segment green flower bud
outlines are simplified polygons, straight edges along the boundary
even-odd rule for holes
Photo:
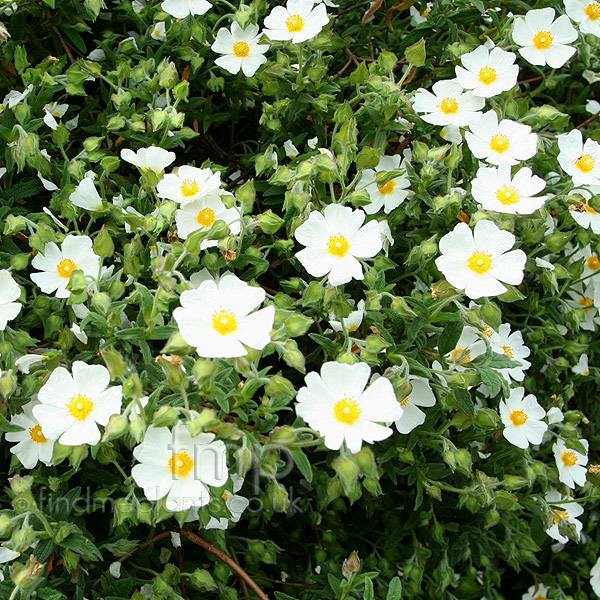
[[[105,292],[98,292],[93,295],[91,303],[92,307],[100,314],[105,316],[107,315],[112,301],[110,296]]]
[[[361,562],[358,555],[357,551],[353,551],[347,559],[345,559],[342,568],[342,574],[344,577],[348,577],[359,572],[361,568]]]
[[[484,430],[488,430],[495,429],[497,425],[498,417],[497,413],[492,409],[486,408],[478,411],[475,418],[474,423],[477,428]]]
[[[270,493],[270,498],[273,508],[277,512],[287,512],[290,505],[289,495],[286,489],[280,484],[276,484],[275,489]]]
[[[127,398],[140,398],[143,393],[143,386],[140,378],[137,373],[132,375],[128,378],[123,386],[123,395]]]
[[[14,550],[18,552],[23,552],[29,548],[36,538],[35,531],[30,525],[25,525],[14,531],[11,536],[11,542]]]
[[[14,270],[19,271],[26,269],[29,265],[29,261],[31,257],[30,253],[19,253],[13,254],[10,258],[10,265]]]
[[[111,380],[122,376],[127,372],[127,363],[121,354],[113,347],[100,349],[100,353],[111,375]]]
[[[113,517],[115,526],[121,525],[123,523],[130,520],[134,520],[137,511],[135,506],[129,499],[125,498],[120,498],[114,501],[114,517]]]
[[[371,478],[378,479],[379,475],[374,454],[370,447],[364,446],[354,457],[360,468],[361,472]]]
[[[212,591],[217,589],[217,585],[210,572],[204,569],[196,569],[192,574],[190,581],[190,585],[195,589],[203,591]]]
[[[284,220],[269,209],[263,213],[258,216],[258,223],[260,228],[264,233],[269,234],[274,234],[280,229],[284,222]]]
[[[102,442],[106,442],[120,437],[128,430],[128,422],[126,418],[121,415],[113,414],[110,418],[105,430]]]
[[[290,339],[285,342],[284,351],[284,361],[290,366],[304,373],[305,371],[305,360],[304,356],[298,348],[297,344],[294,339]]]
[[[420,40],[406,49],[405,54],[406,58],[408,62],[416,67],[420,67],[424,65],[426,60],[426,48],[425,39],[421,38]]]
[[[285,328],[288,334],[293,337],[303,336],[314,323],[314,320],[303,315],[299,314],[296,314],[286,319],[285,324]]]
[[[494,500],[496,505],[499,509],[504,510],[518,510],[520,507],[518,500],[512,493],[503,490],[495,491]]]
[[[195,363],[192,369],[192,373],[196,380],[196,381],[200,382],[205,379],[212,378],[216,373],[218,369],[218,365],[216,361],[206,360],[208,359],[199,358]]]
[[[553,233],[546,237],[546,244],[549,249],[552,253],[559,253],[565,246],[571,238],[571,234],[566,233],[558,231],[553,232]]]
[[[445,451],[442,455],[442,457],[444,461],[451,469],[454,472],[456,468],[456,462],[455,453],[451,451]]]
[[[339,456],[333,461],[332,465],[343,486],[344,490],[348,491],[353,483],[357,481],[360,473],[359,467],[356,461],[349,457],[345,456]]]
[[[380,158],[380,153],[379,149],[366,146],[361,150],[357,156],[356,161],[356,166],[359,171],[366,169],[372,169],[376,167],[379,162]]]
[[[471,476],[472,472],[472,461],[471,456],[468,450],[464,449],[460,449],[456,451],[455,456],[457,466],[457,470],[467,476]]]
[[[398,455],[398,459],[402,462],[409,464],[414,464],[415,462],[415,458],[413,452],[409,450],[402,450]]]
[[[89,452],[88,447],[83,445],[81,445],[72,448],[71,452],[68,458],[70,463],[73,468],[78,468],[82,461],[88,456]]]
[[[252,467],[253,463],[253,455],[250,449],[245,446],[242,446],[235,451],[234,454],[235,462],[236,460],[237,471],[241,476],[245,476]]]
[[[137,508],[136,514],[136,518],[139,522],[144,523],[151,526],[154,525],[153,512],[153,508],[151,504],[147,502],[141,502]]]
[[[530,481],[526,478],[518,476],[510,475],[504,475],[504,484],[507,489],[511,490],[515,489],[519,489],[530,485]]]
[[[0,393],[5,400],[9,398],[16,391],[17,385],[17,381],[16,377],[12,373],[12,371],[9,371],[8,374],[0,378]]]
[[[144,421],[141,418],[138,417],[134,418],[130,418],[129,432],[136,441],[140,442],[146,429]]]
[[[296,391],[294,386],[290,380],[284,377],[279,373],[272,376],[269,381],[265,386],[265,393],[272,397],[291,397],[295,395]]]
[[[190,433],[193,437],[206,430],[210,429],[220,422],[214,410],[205,408],[198,416],[191,421],[188,421],[187,426]]]
[[[359,357],[355,354],[351,352],[341,352],[336,358],[337,362],[344,364],[355,364],[360,361]]]
[[[154,415],[153,422],[154,427],[169,427],[175,424],[178,420],[178,413],[173,407],[165,405],[159,408]]]
[[[463,159],[462,146],[461,144],[453,144],[448,155],[445,160],[445,164],[448,168],[453,169],[460,165]]]
[[[256,196],[255,188],[254,184],[254,180],[250,180],[247,182],[236,191],[235,196],[238,200],[244,204],[250,204],[254,203]]]
[[[12,522],[9,516],[5,514],[0,514],[0,538],[7,538],[14,528],[16,524]]]

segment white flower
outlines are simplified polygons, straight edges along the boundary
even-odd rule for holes
[[[504,354],[521,365],[504,369],[498,369],[499,373],[504,376],[507,381],[511,380],[522,382],[524,379],[524,372],[532,365],[524,359],[530,355],[530,349],[524,345],[522,334],[518,331],[511,333],[511,328],[510,324],[502,324],[499,328],[498,332],[492,330],[489,340],[493,351],[499,354]]]
[[[360,208],[368,214],[374,214],[378,212],[383,208],[385,213],[388,214],[404,202],[411,192],[410,189],[410,182],[406,174],[406,159],[401,163],[402,157],[399,155],[390,156],[386,155],[381,157],[377,166],[373,169],[366,169],[362,171],[361,178],[356,187],[357,190],[364,189],[369,193],[370,203]],[[376,179],[376,173],[393,171],[404,169],[402,174],[390,180],[381,187],[378,186]]]
[[[583,515],[584,509],[577,503],[564,498],[559,492],[553,490],[548,492],[545,499],[548,504],[552,506],[551,510],[553,514],[554,523],[550,528],[546,530],[547,535],[563,544],[568,542],[569,538],[560,533],[559,528],[561,521],[566,521],[575,526],[575,535],[579,541],[583,525],[576,517]]]
[[[510,164],[504,163],[496,167],[479,167],[476,177],[472,183],[472,194],[474,198],[484,209],[509,214],[530,214],[543,206],[547,196],[535,196],[546,187],[545,181],[539,177],[534,175],[528,167],[522,168],[512,177]]]
[[[117,561],[115,561],[110,564],[109,568],[109,572],[111,576],[117,579],[120,578],[121,573],[122,563]]]
[[[213,433],[201,433],[193,438],[185,426],[180,423],[171,430],[167,428],[150,426],[146,432],[143,442],[133,450],[133,455],[140,462],[132,468],[132,476],[137,485],[143,488],[146,499],[156,501],[166,497],[166,509],[176,512],[207,505],[210,501],[211,496],[207,486],[222,487],[228,479],[226,459],[226,447],[222,441],[216,441]]]
[[[433,6],[433,2],[428,2],[423,12],[421,14],[415,6],[410,6],[409,13],[411,17],[411,25],[415,27],[420,24],[427,21],[427,17],[431,10]]]
[[[44,293],[49,294],[55,291],[55,296],[59,298],[67,298],[72,293],[65,288],[69,282],[72,272],[76,270],[82,270],[85,276],[95,279],[98,275],[100,260],[98,256],[93,252],[91,239],[87,236],[75,236],[69,235],[64,240],[60,248],[53,242],[46,242],[44,254],[39,253],[32,259],[32,266],[42,271],[30,275],[32,281],[38,285]]]
[[[583,353],[580,357],[578,363],[571,369],[574,373],[579,374],[585,376],[589,376],[590,374],[587,354]]]
[[[465,371],[466,368],[469,368],[469,363],[478,356],[485,354],[486,350],[486,344],[480,336],[480,331],[471,326],[465,326],[463,329],[454,349],[447,353],[444,358],[451,368],[460,372]]]
[[[32,409],[40,403],[34,400],[24,405],[22,409],[22,413],[13,416],[10,420],[11,424],[23,427],[23,431],[13,432],[7,432],[5,435],[6,441],[18,443],[10,449],[11,453],[16,455],[25,468],[29,469],[33,469],[39,461],[50,467],[52,463],[52,459],[54,447],[54,441],[47,438],[39,422],[33,414]]]
[[[580,226],[586,229],[591,229],[596,234],[600,234],[600,215],[593,207],[589,205],[589,199],[592,195],[586,190],[579,190],[579,192],[586,200],[586,202],[581,202],[576,205],[569,206],[569,213]],[[598,193],[600,193],[600,189],[598,189]]]
[[[597,294],[595,288],[589,284],[585,287],[583,283],[579,283],[571,286],[567,293],[569,297],[566,301],[567,305],[575,309],[583,309],[585,318],[579,322],[579,329],[590,331],[595,331],[597,326],[600,322],[598,311],[598,307],[596,306]]]
[[[325,5],[322,3],[315,6],[313,0],[288,0],[286,7],[280,6],[274,7],[271,12],[264,20],[264,33],[272,40],[289,40],[294,43],[304,42],[316,36],[329,21]]]
[[[183,19],[189,15],[203,15],[211,8],[212,4],[206,0],[164,0],[161,4],[162,9],[170,15],[178,19]]]
[[[148,146],[150,147],[140,149],[135,152],[130,149],[122,149],[120,154],[121,158],[127,162],[132,164],[137,167],[143,172],[152,171],[159,175],[169,166],[175,161],[176,157],[175,153],[156,146]]]
[[[222,220],[228,225],[231,233],[235,235],[239,234],[241,227],[241,219],[239,211],[234,207],[227,209],[221,200],[219,194],[214,192],[206,196],[184,205],[174,213],[177,227],[177,234],[179,238],[186,239],[192,233],[198,230],[206,231],[214,224],[216,220]],[[204,240],[201,244],[201,249],[217,246],[218,240]]]
[[[553,407],[548,410],[547,415],[547,421],[549,425],[555,424],[564,421],[564,415],[562,411],[557,407]]]
[[[580,31],[585,34],[592,34],[600,38],[600,3],[595,0],[565,0],[565,9],[567,14],[571,19],[579,24]]]
[[[57,185],[50,181],[44,178],[40,172],[38,171],[37,175],[43,186],[47,191],[55,191],[59,189]]]
[[[599,557],[595,564],[592,568],[590,572],[590,584],[595,594],[600,598],[600,559]]]
[[[87,344],[88,340],[88,337],[86,333],[81,328],[77,323],[75,323],[71,326],[70,330],[78,340],[84,344]]]
[[[216,59],[215,63],[230,73],[235,74],[242,70],[245,76],[250,77],[255,74],[259,67],[268,60],[264,55],[270,46],[258,44],[261,37],[258,26],[254,24],[248,25],[246,29],[242,29],[238,23],[234,22],[231,27],[231,32],[225,28],[220,28],[211,47],[214,52],[225,55]]]
[[[75,190],[70,194],[69,199],[75,206],[92,211],[99,211],[103,209],[103,205],[102,200],[95,186],[93,178],[88,177],[84,177],[77,186]]]
[[[592,139],[588,139],[584,145],[582,132],[576,129],[566,134],[558,135],[558,144],[560,152],[558,156],[559,163],[564,171],[571,176],[575,185],[591,185],[596,186],[600,185],[600,144]]]
[[[307,247],[297,252],[296,257],[312,277],[322,277],[329,274],[329,283],[334,286],[349,282],[353,279],[362,280],[364,276],[362,266],[357,258],[373,258],[382,248],[382,240],[378,222],[373,220],[363,226],[366,215],[362,210],[356,210],[337,204],[330,204],[325,208],[324,214],[313,210],[306,221],[296,229],[294,235],[297,241]]]
[[[20,556],[20,552],[14,551],[10,549],[4,545],[0,545],[0,564],[2,564],[11,561]]]
[[[204,169],[188,166],[180,166],[176,174],[172,173],[164,176],[157,186],[157,193],[160,198],[167,198],[184,205],[207,195],[212,192],[218,190],[221,184],[220,179],[220,172],[214,173],[208,168]]]
[[[563,439],[558,439],[553,446],[554,455],[559,474],[559,480],[573,490],[576,485],[583,486],[587,479],[587,470],[585,467],[589,461],[587,456],[567,447]],[[587,440],[579,440],[587,451],[589,447]]]
[[[538,138],[537,134],[531,132],[530,126],[517,123],[511,120],[504,119],[498,123],[498,117],[495,111],[491,110],[472,121],[469,125],[470,131],[466,133],[466,140],[469,148],[475,157],[496,165],[507,163],[512,166],[536,155]]]
[[[522,600],[546,600],[548,594],[551,589],[540,583],[535,584],[537,585],[530,586],[527,592],[522,596]]]
[[[521,284],[526,258],[525,253],[521,250],[510,250],[515,242],[515,237],[509,232],[499,229],[492,221],[482,220],[477,222],[473,232],[466,223],[459,223],[453,231],[440,238],[439,247],[442,255],[436,259],[435,264],[452,286],[465,291],[466,295],[472,299],[500,295],[508,289],[500,282],[516,285]]]
[[[399,433],[405,434],[409,433],[418,426],[424,423],[426,415],[419,407],[430,407],[435,405],[436,399],[434,394],[427,379],[417,376],[409,375],[408,380],[412,386],[412,390],[408,396],[400,402],[403,410],[401,417],[394,422]]]
[[[247,352],[245,346],[261,350],[270,342],[270,332],[273,325],[275,310],[272,305],[254,312],[267,296],[262,288],[251,286],[228,272],[217,282],[209,280],[203,281],[197,289],[184,291],[181,295],[181,307],[176,308],[173,315],[183,338],[187,343],[196,348],[198,355],[204,357],[232,357],[245,356]]]
[[[494,96],[502,92],[512,89],[516,84],[519,71],[519,66],[515,65],[516,55],[496,47],[490,50],[483,45],[470,52],[461,56],[462,67],[456,65],[455,70],[457,79],[464,89],[471,90],[472,94],[486,98]]]
[[[387,219],[378,221],[378,222],[382,244],[382,248],[385,255],[387,258],[390,245],[394,245],[394,239]]]
[[[365,363],[356,363],[351,365],[334,362],[327,362],[322,365],[320,373],[312,372],[305,376],[306,386],[298,390],[296,412],[311,427],[317,429],[324,438],[324,445],[331,450],[338,450],[344,442],[352,454],[360,451],[363,442],[371,443],[388,438],[393,433],[392,429],[380,424],[397,420],[402,416],[402,408],[397,401],[393,387],[389,380],[381,376],[366,388],[371,372],[370,367]]]
[[[284,143],[283,147],[287,157],[293,160],[298,156],[299,152],[295,145],[293,144],[292,140],[288,139]]]
[[[244,479],[236,474],[232,474],[231,477],[233,488],[233,493],[227,491],[223,492],[222,497],[225,501],[227,507],[231,514],[231,518],[227,518],[223,517],[219,518],[211,517],[208,523],[206,524],[205,529],[218,529],[223,530],[228,528],[230,523],[237,523],[240,519],[243,513],[249,505],[249,500],[243,496],[237,494],[243,485]]]
[[[485,100],[474,95],[470,92],[465,92],[462,85],[456,80],[437,81],[432,88],[432,92],[422,88],[417,91],[412,99],[414,111],[420,113],[426,113],[421,117],[424,121],[436,125],[446,125],[464,126],[468,125],[477,117],[481,115],[480,110],[485,106]]]
[[[151,38],[156,40],[163,41],[167,38],[166,31],[165,21],[160,21],[155,23],[150,34]]]
[[[572,57],[576,49],[567,45],[577,39],[578,33],[572,25],[568,16],[563,15],[554,20],[555,12],[552,7],[527,11],[525,18],[517,18],[514,23],[512,35],[513,41],[520,46],[519,53],[531,64],[543,66],[547,64],[552,68],[560,68]]]
[[[541,258],[537,257],[535,259],[535,263],[538,267],[552,271],[554,271],[556,267],[550,262]]]
[[[109,387],[111,374],[103,365],[89,365],[81,361],[74,361],[72,368],[72,375],[63,367],[57,367],[40,390],[38,396],[40,404],[33,408],[33,414],[40,424],[45,435],[50,439],[57,439],[62,445],[73,446],[84,444],[95,445],[100,439],[99,425],[107,426],[110,416],[120,413],[122,398],[122,385]]]
[[[599,102],[595,100],[588,100],[585,107],[587,112],[591,114],[595,114],[599,112],[600,112],[600,102]]]
[[[454,125],[447,125],[440,130],[440,136],[446,141],[450,143],[457,144],[462,143],[463,139],[460,128]]]
[[[15,365],[19,372],[27,374],[30,372],[31,367],[39,365],[43,363],[47,356],[43,355],[31,354],[27,354],[20,357],[15,360]]]
[[[360,300],[357,305],[355,310],[350,313],[348,317],[340,319],[339,321],[335,320],[335,314],[331,312],[329,323],[334,331],[343,331],[344,326],[347,332],[354,332],[360,327],[365,313],[365,300]]]
[[[9,91],[0,105],[0,112],[8,108],[12,108],[24,100],[29,94],[33,89],[33,84],[29,84],[22,93],[21,91],[13,90]]]
[[[504,437],[512,444],[525,450],[531,444],[540,444],[548,427],[542,420],[546,415],[546,411],[540,406],[535,397],[531,394],[524,397],[524,387],[513,388],[506,401],[501,400],[499,407],[502,422],[505,426],[503,433]]]
[[[21,296],[21,290],[8,270],[2,269],[0,272],[0,331],[4,331],[8,322],[16,318],[21,310],[22,306],[19,302],[14,302]]]

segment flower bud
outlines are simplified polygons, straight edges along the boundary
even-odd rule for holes
[[[98,292],[93,295],[91,303],[93,308],[96,309],[99,314],[106,316],[108,313],[112,300],[110,296],[105,292]]]
[[[357,481],[359,474],[359,466],[352,458],[344,456],[338,456],[333,462],[332,464],[346,492],[350,489],[352,484]]]
[[[127,363],[121,354],[113,347],[100,349],[100,353],[110,373],[112,379],[123,376],[127,370]]]
[[[264,233],[269,234],[274,234],[280,229],[284,222],[284,220],[269,209],[263,213],[258,216],[258,223],[260,228]]]
[[[253,456],[251,450],[245,446],[243,446],[234,451],[235,462],[236,460],[237,471],[241,476],[245,476],[252,467],[253,463]]]
[[[114,244],[110,235],[108,231],[104,225],[102,227],[96,236],[94,243],[94,252],[99,256],[104,257],[108,257],[113,255],[114,251]]]
[[[153,508],[151,504],[147,502],[142,502],[138,505],[136,513],[136,517],[139,522],[144,523],[151,526],[154,525],[153,512]]]
[[[217,589],[217,585],[210,572],[204,569],[196,569],[192,574],[190,581],[190,585],[195,589],[203,591],[211,591]]]
[[[342,568],[342,576],[348,577],[359,572],[361,568],[361,562],[358,555],[357,551],[353,551],[347,559],[345,559]]]
[[[121,437],[128,429],[128,422],[126,418],[121,415],[113,414],[110,418],[105,430],[102,441],[105,442]]]
[[[455,452],[455,457],[458,471],[467,476],[471,476],[472,472],[472,461],[471,456],[468,450],[464,449],[460,449]]]
[[[16,391],[17,385],[17,381],[16,377],[12,373],[12,371],[9,371],[8,374],[0,378],[0,393],[5,400],[9,398]]]
[[[115,526],[121,525],[123,523],[129,520],[133,520],[136,514],[136,508],[132,502],[127,498],[120,498],[114,501],[114,522]]]
[[[169,427],[175,424],[178,420],[178,413],[173,407],[165,405],[159,408],[154,415],[153,420],[153,425],[156,427]]]

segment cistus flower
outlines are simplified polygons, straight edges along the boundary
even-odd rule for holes
[[[504,163],[496,167],[480,167],[475,178],[472,183],[472,196],[484,209],[509,214],[530,214],[542,207],[548,196],[535,196],[546,187],[546,182],[541,178],[534,175],[529,167],[523,167],[512,177],[510,164]]]
[[[186,239],[192,233],[199,230],[208,230],[218,220],[224,221],[229,227],[231,233],[235,235],[239,234],[241,227],[241,217],[239,211],[234,207],[227,209],[223,203],[218,193],[213,192],[204,197],[184,205],[174,213],[177,227],[177,234],[179,238]],[[199,248],[203,249],[218,245],[218,240],[204,240]]]
[[[94,445],[98,443],[101,437],[98,425],[106,426],[111,416],[120,412],[122,401],[122,385],[109,387],[110,381],[110,374],[107,368],[101,365],[89,365],[81,361],[74,361],[71,373],[63,367],[56,367],[38,394],[39,404],[33,407],[32,413],[41,426],[45,436],[67,446],[86,444]]]
[[[225,55],[216,59],[215,63],[234,75],[241,70],[245,76],[250,77],[255,74],[259,67],[268,60],[264,55],[269,49],[269,45],[258,44],[261,37],[258,25],[250,24],[246,29],[242,29],[238,23],[234,22],[229,30],[222,28],[217,32],[216,38],[211,48],[214,52]]]
[[[540,406],[535,397],[531,394],[524,396],[525,389],[522,387],[512,389],[509,398],[500,401],[499,410],[502,422],[505,426],[503,433],[504,437],[513,445],[523,449],[528,448],[530,444],[540,444],[548,426],[542,419],[546,416],[546,411]]]
[[[474,299],[499,295],[507,290],[502,282],[513,285],[521,284],[527,255],[521,250],[510,250],[514,245],[516,237],[509,232],[499,229],[492,221],[482,220],[477,222],[473,232],[466,223],[459,223],[453,231],[440,238],[439,247],[442,255],[436,259],[435,264],[452,286],[464,291],[469,298]]]
[[[584,312],[584,319],[578,322],[579,329],[590,331],[595,331],[598,324],[599,324],[598,309],[596,302],[599,297],[596,289],[590,284],[585,285],[581,282],[572,286],[567,292],[569,298],[565,299],[568,306],[575,309],[582,309]]]
[[[76,206],[91,211],[101,211],[103,208],[103,203],[92,178],[87,176],[82,179],[73,192],[69,195],[69,201]]]
[[[445,126],[449,125],[462,126],[468,125],[476,118],[481,115],[480,111],[485,106],[485,100],[469,92],[465,92],[463,86],[456,80],[448,80],[446,81],[439,81],[433,85],[431,92],[423,88],[417,90],[412,100],[414,111],[420,113],[427,113],[420,117],[428,123]]]
[[[323,214],[318,211],[312,211],[307,220],[295,230],[294,236],[298,242],[306,247],[295,255],[311,276],[322,277],[329,274],[329,283],[334,286],[349,282],[353,279],[362,280],[364,276],[362,266],[358,259],[373,258],[382,248],[382,239],[378,223],[375,219],[363,226],[366,216],[364,211],[331,203],[325,209]]]
[[[132,149],[122,149],[120,154],[121,159],[139,168],[142,173],[152,170],[155,174],[159,175],[169,166],[175,161],[176,157],[175,153],[156,146],[148,146],[150,147],[138,149],[135,153]],[[158,22],[157,26],[162,24]]]
[[[72,273],[77,270],[81,270],[85,276],[94,279],[98,277],[100,262],[100,258],[93,252],[91,239],[87,236],[75,236],[69,235],[64,240],[60,248],[52,241],[45,244],[44,254],[39,253],[32,259],[32,266],[41,271],[30,275],[32,280],[44,293],[49,294],[55,292],[56,298],[68,298],[72,293],[66,289]]]
[[[518,50],[522,57],[532,64],[542,66],[547,65],[552,68],[560,68],[571,58],[576,51],[574,47],[566,45],[577,39],[578,33],[572,25],[567,15],[562,15],[554,21],[555,13],[554,8],[542,8],[528,11],[524,18],[516,18],[512,33],[513,42],[522,47]]]
[[[285,7],[281,6],[274,7],[271,12],[264,20],[264,33],[273,41],[284,41],[288,40],[294,43],[304,42],[314,37],[328,24],[329,20],[324,2],[315,6],[313,0],[288,0]]]
[[[204,15],[212,6],[212,4],[206,0],[164,0],[161,4],[161,8],[168,14],[178,19],[183,19],[189,15]]]
[[[546,600],[547,596],[551,589],[540,583],[534,585],[529,587],[527,592],[523,595],[521,600]]]
[[[156,40],[163,41],[167,38],[166,31],[166,27],[164,21],[159,21],[161,22],[156,22],[153,26],[151,30],[150,36]]]
[[[497,370],[508,381],[523,381],[525,376],[524,372],[532,365],[524,359],[530,355],[530,349],[524,343],[522,335],[520,331],[515,331],[511,333],[511,328],[510,324],[501,324],[497,332],[489,328],[489,332],[488,338],[493,351],[499,354],[503,354],[515,362],[519,363],[519,366],[500,369]]]
[[[360,326],[365,314],[365,300],[360,300],[356,306],[356,310],[352,311],[346,318],[341,318],[339,321],[335,319],[335,313],[330,313],[329,318],[330,318],[329,323],[334,331],[341,331],[345,328],[347,332],[355,332]]]
[[[486,353],[486,345],[481,336],[479,331],[475,327],[465,326],[462,331],[460,336],[456,343],[455,348],[444,355],[444,359],[452,369],[461,372],[469,368],[469,363],[479,356]]]
[[[465,135],[468,146],[474,156],[495,165],[505,163],[513,165],[533,157],[537,151],[538,135],[531,132],[531,127],[506,119],[498,122],[498,117],[495,111],[491,110],[473,120],[469,125],[470,131]]]
[[[381,157],[377,166],[373,169],[366,169],[362,171],[361,178],[356,187],[357,190],[364,189],[369,193],[370,203],[360,207],[369,215],[377,213],[383,208],[385,213],[388,214],[403,203],[410,193],[410,182],[406,174],[406,166],[407,160],[398,155],[386,156]],[[393,171],[404,169],[404,173],[390,180],[380,187],[376,180],[376,173],[381,172]]]
[[[592,568],[590,572],[590,584],[593,590],[598,597],[600,597],[600,559],[599,557],[595,564]]]
[[[8,322],[15,319],[21,311],[22,305],[15,301],[21,296],[21,290],[8,270],[2,269],[0,272],[0,331],[4,331]]]
[[[273,325],[275,312],[274,306],[270,305],[257,311],[254,310],[265,300],[266,295],[264,289],[249,285],[231,273],[227,273],[218,281],[204,280],[197,289],[184,291],[180,297],[181,306],[175,309],[173,315],[184,341],[195,348],[199,356],[224,358],[244,356],[248,353],[246,347],[262,350],[270,341],[270,333]]]
[[[563,520],[573,525],[575,529],[575,534],[578,540],[584,525],[576,518],[584,513],[584,509],[579,504],[563,497],[557,490],[550,490],[547,494],[545,499],[551,510],[554,521],[553,525],[545,531],[547,535],[565,545],[569,540],[569,538],[560,533],[560,524]]]
[[[178,167],[177,174],[172,173],[165,175],[157,185],[157,193],[160,198],[166,198],[179,203],[183,206],[201,198],[219,189],[221,184],[219,172],[213,173],[210,169],[206,168],[202,169],[185,165],[185,166]]]
[[[491,97],[513,88],[516,84],[519,71],[519,66],[515,65],[516,55],[496,47],[490,51],[486,46],[482,45],[471,52],[461,55],[462,66],[455,66],[456,78],[463,88],[470,90],[473,95],[485,98]]]
[[[12,425],[16,425],[22,427],[24,431],[8,432],[5,435],[6,440],[17,444],[10,448],[10,452],[16,456],[25,468],[30,469],[34,468],[39,461],[48,466],[52,465],[52,461],[54,446],[54,441],[47,438],[40,424],[33,414],[32,409],[40,403],[33,400],[22,406],[22,412],[12,417],[10,421]]]
[[[565,9],[568,16],[574,21],[578,23],[580,31],[585,34],[592,34],[600,38],[600,3],[595,0],[565,0]]]
[[[588,203],[592,195],[585,190],[579,190],[580,195],[584,197],[586,201],[578,203],[579,204],[569,206],[569,213],[578,224],[585,229],[591,229],[596,234],[600,234],[600,214]],[[600,193],[600,189],[596,186],[590,187],[598,194]]]
[[[590,375],[588,360],[588,355],[584,353],[580,357],[577,364],[571,369],[574,373],[582,375],[586,377]]]
[[[559,480],[571,489],[575,489],[575,486],[584,486],[587,479],[587,470],[585,466],[588,462],[588,456],[567,447],[565,442],[561,439],[558,439],[553,446],[553,450],[557,467],[559,474]],[[587,452],[589,445],[588,440],[579,440]]]
[[[564,171],[572,177],[572,181],[576,185],[600,186],[600,144],[592,139],[588,139],[584,144],[582,132],[575,129],[568,133],[558,136],[559,153],[558,158],[559,163]]]
[[[372,370],[366,363],[344,364],[333,362],[327,362],[322,365],[320,373],[312,372],[305,376],[306,386],[299,389],[297,396],[296,413],[311,427],[317,430],[324,438],[324,445],[331,450],[338,450],[344,442],[352,454],[359,452],[364,442],[371,443],[388,438],[394,432],[389,428],[381,424],[399,419],[402,415],[402,408],[398,402],[391,381],[381,376],[366,388]]]
[[[210,502],[211,494],[207,486],[220,487],[227,483],[228,475],[225,444],[221,441],[215,441],[215,435],[210,433],[201,433],[193,438],[185,426],[179,422],[172,430],[167,427],[158,427],[150,426],[146,432],[143,442],[134,448],[133,454],[138,463],[132,469],[132,479],[143,489],[147,500],[156,501],[166,497],[166,510],[177,512],[206,505]]]
[[[403,410],[401,417],[395,421],[395,425],[400,434],[407,434],[425,422],[426,414],[418,407],[429,407],[434,406],[436,402],[436,398],[430,386],[429,381],[425,378],[412,375],[408,377],[408,381],[412,386],[412,390],[409,395],[400,402]]]

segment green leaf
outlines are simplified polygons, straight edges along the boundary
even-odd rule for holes
[[[297,598],[288,595],[284,593],[279,591],[275,591],[274,594],[276,600],[297,600]]]
[[[3,415],[0,415],[0,431],[5,432],[16,432],[23,431],[25,428],[10,423]]]
[[[456,348],[457,343],[462,333],[464,326],[463,321],[450,321],[445,327],[440,336],[438,343],[438,347],[440,355],[444,355]]]
[[[394,577],[390,582],[387,595],[385,600],[399,600],[402,595],[402,583],[399,577]]]
[[[412,45],[406,49],[405,54],[407,61],[416,67],[420,67],[424,65],[426,58],[426,46],[425,39],[421,38],[418,42]]]
[[[470,394],[467,390],[460,388],[454,389],[454,394],[458,404],[461,410],[471,417],[475,416],[475,406]]]
[[[306,455],[300,448],[288,447],[288,451],[289,451],[297,467],[298,467],[302,474],[309,483],[313,481],[313,474],[311,465]]]
[[[372,580],[369,578],[367,578],[364,583],[364,587],[363,600],[374,600],[374,592]]]

